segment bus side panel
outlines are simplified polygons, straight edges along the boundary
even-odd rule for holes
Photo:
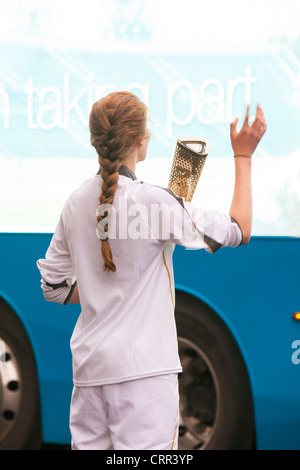
[[[249,370],[254,399],[257,447],[263,449],[299,449],[300,403],[299,393],[300,385],[299,365],[294,364],[292,360],[292,342],[300,339],[300,322],[295,322],[292,318],[292,312],[300,310],[299,281],[300,240],[295,238],[253,237],[248,245],[237,248],[225,248],[212,255],[204,251],[194,251],[176,247],[174,255],[175,282],[189,289],[198,292],[200,296],[209,299],[224,314],[228,325],[232,325],[234,336],[238,335],[237,339]]]
[[[19,316],[28,333],[36,360],[40,392],[43,442],[70,443],[69,422],[69,411],[72,386],[72,371],[71,354],[69,345],[71,334],[78,316],[79,310],[78,306],[69,305],[65,307],[57,304],[49,303],[44,300],[40,284],[40,274],[36,266],[36,261],[45,255],[51,239],[51,235],[45,234],[2,234],[0,236],[0,257],[1,261],[0,278],[0,289],[4,294],[5,300],[12,299],[11,305]]]
[[[253,237],[248,245],[236,249],[226,248],[212,255],[202,251],[186,250],[177,246],[174,255],[175,282],[191,291],[198,292],[200,297],[209,299],[225,317],[240,345],[248,366],[254,398],[257,441],[258,448],[264,449],[281,448],[300,449],[298,435],[300,420],[299,391],[300,387],[299,365],[292,362],[292,343],[300,338],[300,324],[292,320],[292,313],[300,308],[299,289],[299,278],[297,262],[300,254],[300,243],[299,239]],[[5,293],[6,298],[11,299],[25,321],[37,362],[40,388],[43,435],[44,442],[69,443],[70,439],[68,420],[72,381],[71,355],[69,345],[69,340],[80,310],[77,306],[63,306],[45,302],[40,287],[40,275],[36,266],[36,260],[44,256],[52,235],[42,234],[0,234],[0,290]]]

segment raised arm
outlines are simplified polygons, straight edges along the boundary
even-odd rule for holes
[[[238,222],[243,234],[242,244],[247,244],[250,240],[252,225],[252,193],[251,170],[251,158],[257,146],[265,132],[267,127],[262,108],[258,105],[254,122],[250,127],[249,122],[249,107],[248,105],[244,125],[238,133],[236,128],[238,119],[231,123],[230,130],[231,143],[234,152],[235,168],[235,181],[234,192],[230,210],[230,216]]]

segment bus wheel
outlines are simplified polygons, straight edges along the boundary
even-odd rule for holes
[[[26,333],[19,319],[6,303],[0,298],[0,450],[9,450],[36,449],[40,447],[41,439],[41,432],[38,388],[35,362],[31,347]]]
[[[178,336],[179,350],[183,371],[179,376],[180,406],[179,435],[178,449],[225,450],[244,450],[252,448],[254,441],[254,418],[251,391],[247,371],[239,349],[232,335],[227,327],[217,314],[204,304],[189,295],[177,293],[176,302],[176,317]]]

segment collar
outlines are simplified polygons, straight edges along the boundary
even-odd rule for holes
[[[118,171],[119,173],[119,175],[127,177],[133,179],[131,180],[135,180],[137,179],[135,173],[125,165],[121,165],[121,166]]]
[[[133,180],[135,180],[137,179],[135,173],[125,165],[123,163],[119,169],[118,171],[119,175],[127,177]],[[97,173],[99,176],[101,173],[101,167]]]

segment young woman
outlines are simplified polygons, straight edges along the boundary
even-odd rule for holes
[[[196,209],[170,191],[138,181],[135,176],[135,164],[145,159],[150,136],[147,126],[147,108],[134,94],[115,91],[93,105],[90,115],[91,142],[98,155],[100,171],[71,195],[65,205],[45,258],[37,262],[42,278],[42,289],[46,300],[62,303],[80,303],[82,309],[71,339],[74,387],[71,401],[70,424],[73,449],[152,449],[177,449],[179,396],[177,376],[181,371],[174,314],[174,287],[172,257],[174,243],[193,248],[203,248],[213,253],[222,246],[238,246],[250,240],[252,217],[251,177],[251,157],[266,129],[263,113],[259,105],[253,125],[248,124],[249,108],[241,132],[236,131],[237,120],[231,124],[231,136],[236,172],[234,192],[229,214]]]

